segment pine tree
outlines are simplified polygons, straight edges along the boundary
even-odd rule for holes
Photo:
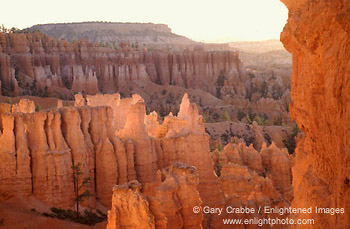
[[[223,111],[223,113],[221,115],[222,120],[225,121],[229,121],[230,123],[231,119],[228,113],[226,112],[228,111]]]
[[[78,163],[78,164],[74,166],[74,164],[72,167],[73,171],[74,191],[75,196],[74,201],[76,204],[76,217],[79,218],[79,204],[84,201],[84,199],[90,196],[92,196],[88,188],[87,190],[87,187],[90,182],[91,178],[89,177],[84,178],[83,182],[80,185],[79,181],[81,177],[83,174],[81,170],[81,163]],[[84,187],[86,187],[85,191],[82,193],[81,194],[81,189]]]

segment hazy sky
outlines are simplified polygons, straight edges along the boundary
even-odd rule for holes
[[[287,18],[287,8],[278,0],[121,0],[97,0],[93,1],[89,0],[58,0],[54,1],[42,0],[7,0],[1,3],[0,23],[8,27],[26,28],[36,24],[67,22],[96,21],[127,22],[148,22],[168,24],[172,31],[198,41],[260,40],[273,39],[278,39]]]

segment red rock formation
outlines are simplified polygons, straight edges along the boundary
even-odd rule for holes
[[[85,100],[82,94],[79,93],[75,95],[74,98],[75,99],[74,106],[77,107],[85,106],[86,104]]]
[[[161,147],[162,151],[159,160],[163,157],[162,165],[166,167],[177,161],[180,161],[195,166],[198,171],[200,182],[198,187],[201,197],[205,204],[214,203],[218,203],[223,196],[217,178],[214,174],[212,169],[213,167],[213,163],[210,157],[209,141],[209,137],[205,132],[201,117],[198,114],[196,104],[190,104],[186,93],[183,98],[178,117],[166,117],[162,125],[159,126],[157,132],[157,136],[161,141]],[[209,190],[214,189],[219,191],[214,193]]]
[[[307,218],[313,218],[319,228],[327,228],[331,227],[346,228],[350,226],[350,197],[349,178],[350,174],[349,159],[348,153],[350,149],[349,138],[350,133],[348,129],[349,119],[349,108],[348,97],[350,90],[348,61],[349,57],[350,46],[348,41],[350,32],[349,21],[349,2],[342,0],[338,1],[304,0],[297,1],[283,0],[289,11],[289,19],[281,35],[281,39],[285,46],[293,55],[292,91],[291,89],[292,103],[290,107],[291,114],[305,134],[305,139],[299,142],[296,152],[295,168],[293,170],[293,182],[295,198],[292,204],[296,207],[314,207],[345,208],[345,213],[334,216],[327,214],[313,214]]]
[[[16,122],[15,117],[7,113],[1,115],[1,132],[0,143],[1,147],[0,154],[0,193],[0,199],[6,199],[14,195],[30,195],[32,191],[32,186],[30,160],[26,139],[24,135],[23,115],[19,114],[16,115]],[[15,140],[15,136],[19,139]],[[15,124],[15,130],[13,129]]]
[[[92,107],[101,106],[101,105],[105,106],[109,106],[112,108],[114,120],[114,126],[116,130],[120,130],[124,128],[125,123],[126,125],[127,117],[128,113],[129,115],[129,110],[131,106],[139,102],[143,102],[143,100],[140,95],[134,94],[133,94],[131,98],[126,98],[122,99],[120,98],[120,94],[116,93],[118,94],[103,94],[105,95],[100,94],[91,96],[92,95],[88,95],[86,99],[87,101],[87,105]],[[84,99],[79,94],[78,99],[79,101]],[[77,107],[78,105],[83,102],[78,102]]]
[[[35,111],[35,105],[33,101],[26,99],[20,99],[20,102],[17,104],[12,105],[12,112],[31,113],[34,113]]]
[[[135,104],[130,107],[128,117],[125,125],[118,135],[123,141],[129,141],[131,140],[134,146],[134,150],[133,154],[135,159],[135,164],[136,174],[141,183],[154,181],[155,177],[155,174],[158,168],[156,164],[157,160],[157,156],[155,146],[154,139],[149,136],[147,130],[145,123],[145,105],[141,102]]]
[[[291,168],[293,161],[284,148],[282,152],[273,142],[268,149],[264,142],[261,152],[257,152],[251,144],[248,148],[244,141],[238,143],[232,142],[225,146],[224,151],[220,153],[221,160],[218,160],[222,167],[220,171],[220,182],[226,198],[225,206],[248,207],[258,208],[266,206],[273,207],[289,207],[292,199]],[[270,217],[272,216],[263,212],[254,214],[236,215],[224,214],[222,218],[240,218],[242,219],[260,217]],[[222,224],[214,223],[214,226],[222,227]],[[280,218],[286,216],[275,215]]]
[[[73,205],[74,189],[73,191],[72,165],[81,164],[82,177],[91,177],[92,182],[86,187],[93,195],[82,203],[88,207],[95,207],[98,202],[108,207],[112,205],[112,188],[117,184],[121,185],[136,179],[142,184],[144,195],[148,196],[149,208],[136,191],[131,194],[129,188],[123,188],[118,191],[117,205],[112,209],[111,225],[129,222],[118,219],[128,212],[117,213],[119,208],[134,203],[141,209],[150,209],[149,213],[142,211],[140,222],[148,221],[150,226],[165,227],[199,227],[203,219],[203,214],[193,214],[192,208],[201,204],[214,207],[223,207],[225,202],[229,204],[235,200],[235,193],[241,195],[244,200],[253,200],[257,206],[267,199],[272,203],[281,202],[281,195],[290,193],[290,170],[289,157],[277,147],[260,155],[252,146],[248,147],[243,143],[227,145],[224,152],[227,162],[224,166],[220,180],[214,173],[214,165],[210,155],[209,137],[205,132],[203,123],[195,104],[191,104],[186,94],[184,95],[178,116],[168,115],[162,124],[158,123],[156,113],[146,116],[144,103],[141,97],[136,95],[128,99],[120,99],[120,94],[87,96],[87,103],[91,106],[85,106],[85,100],[81,95],[77,95],[76,107],[65,107],[24,114],[20,112],[10,113],[10,105],[0,105],[2,127],[0,159],[5,162],[0,164],[0,178],[7,183],[0,183],[0,199],[8,198],[14,195],[27,196],[31,194],[48,204],[59,207],[69,207]],[[221,219],[206,214],[203,222],[205,227],[222,225]],[[130,203],[123,203],[120,196],[130,194]],[[196,169],[179,164],[171,165],[176,162],[182,162],[196,167]],[[169,168],[163,175],[163,184],[159,171],[169,166]],[[135,223],[139,217],[136,210],[129,209],[131,214],[136,214]],[[236,170],[241,172],[242,177],[234,176]],[[244,187],[242,193],[236,189],[240,187]],[[261,174],[267,174],[267,178],[263,178]],[[154,216],[154,223],[150,214]],[[263,143],[262,148],[267,148]]]
[[[178,117],[169,116],[165,118],[164,122],[161,126],[157,121],[156,115],[152,114],[146,118],[143,100],[137,96],[133,96],[132,100],[128,99],[120,100],[114,95],[99,96],[88,96],[88,104],[93,106],[106,105],[111,105],[114,110],[114,120],[117,126],[123,129],[116,131],[117,136],[124,142],[126,142],[126,148],[128,164],[131,163],[128,167],[128,177],[134,178],[134,171],[136,171],[136,177],[142,183],[152,182],[156,177],[156,171],[166,167],[177,161],[179,161],[196,166],[198,170],[200,178],[199,190],[203,200],[214,203],[222,197],[218,181],[212,170],[207,168],[213,168],[213,164],[210,157],[208,136],[204,131],[204,127],[201,118],[198,114],[197,108],[195,104],[190,104],[187,94],[183,98]],[[215,195],[209,191],[208,186],[219,190]],[[192,149],[191,154],[187,153],[189,149]],[[125,110],[128,110],[128,115],[125,114]],[[126,120],[125,125],[121,120]],[[117,111],[123,109],[123,113]]]
[[[102,204],[109,206],[111,201],[112,188],[118,181],[118,173],[122,182],[126,182],[126,165],[118,172],[117,156],[126,158],[124,146],[120,143],[109,127],[113,127],[111,109],[107,107],[91,108],[86,107],[76,108],[70,107],[26,114],[18,113],[2,113],[2,149],[5,150],[1,154],[0,175],[1,180],[6,180],[10,187],[2,182],[0,188],[1,198],[6,198],[16,195],[26,196],[32,194],[42,201],[54,206],[68,207],[72,205],[74,193],[73,189],[72,166],[81,163],[81,167],[84,177],[90,177],[94,182],[88,188]],[[93,207],[95,203],[95,197],[89,199],[85,204]]]
[[[265,138],[262,131],[256,121],[253,121],[252,125],[251,126],[254,131],[254,148],[259,151],[260,151],[264,142],[266,142]]]
[[[4,113],[10,111],[10,105],[2,105],[2,123],[4,152],[12,152],[1,154],[2,161],[8,162],[11,166],[2,167],[1,177],[11,184],[18,182],[27,183],[28,187],[23,184],[25,190],[19,189],[15,192],[5,186],[0,189],[4,196],[11,196],[17,193],[21,195],[27,195],[31,193],[44,202],[57,206],[71,206],[73,198],[72,165],[81,164],[82,173],[84,177],[89,177],[94,181],[87,188],[96,196],[96,200],[109,207],[111,203],[112,187],[116,184],[122,184],[137,178],[142,184],[155,181],[157,170],[169,165],[178,160],[197,165],[200,176],[204,179],[199,185],[205,194],[205,185],[218,185],[217,179],[209,168],[213,167],[209,153],[209,142],[195,105],[190,104],[186,95],[180,113],[180,117],[172,117],[163,125],[155,124],[157,134],[150,136],[146,123],[145,106],[140,97],[135,95],[130,99],[120,100],[119,95],[99,96],[88,96],[88,104],[93,107],[85,107],[83,98],[77,94],[77,107],[63,108],[25,114],[17,111],[27,112],[27,106],[22,106],[23,100],[14,111],[19,113]],[[95,206],[95,198],[90,198],[85,204],[91,206]],[[167,131],[162,137],[158,137],[159,128]],[[197,154],[197,157],[189,157],[188,150],[192,148],[192,155]],[[116,131],[114,123],[122,128]],[[124,112],[120,113],[120,109],[127,109],[128,113]],[[32,186],[30,182],[31,175],[33,182]],[[207,192],[207,200],[211,195]],[[28,101],[24,105],[33,103]],[[23,157],[23,161],[16,161]],[[179,145],[173,147],[173,143]]]
[[[282,150],[277,147],[274,142],[267,148],[265,143],[263,144],[260,152],[257,152],[251,145],[248,148],[244,142],[236,143],[231,143],[225,146],[222,157],[224,156],[223,165],[232,163],[238,166],[237,168],[242,166],[246,166],[246,169],[252,170],[259,175],[263,175],[271,179],[276,189],[282,194],[289,195],[287,199],[290,200],[292,188],[291,180],[292,178],[291,169],[293,165],[294,161],[292,156],[288,154],[287,150],[284,147]],[[233,187],[235,182],[232,182]],[[219,178],[222,179],[223,175]]]
[[[175,163],[163,171],[165,178],[163,182],[159,180],[152,183],[145,187],[144,192],[140,193],[141,184],[134,180],[128,184],[116,186],[113,193],[112,207],[108,214],[108,228],[123,228],[127,227],[148,228],[179,228],[201,228],[203,217],[203,213],[193,214],[193,206],[201,206],[202,202],[198,192],[196,188],[199,181],[197,172],[195,168],[181,163]]]
[[[260,153],[262,158],[263,166],[265,167],[267,176],[272,179],[276,188],[284,195],[287,200],[292,200],[292,186],[291,182],[292,176],[291,171],[294,161],[291,155],[289,155],[287,149],[285,148],[281,150],[276,146],[273,141],[272,144],[267,148],[265,144],[264,144]]]
[[[140,228],[144,229],[155,228],[154,220],[154,216],[150,212],[149,208],[149,204],[146,198],[142,196],[140,192],[141,184],[136,181],[126,184],[113,187],[113,192],[112,207],[108,214],[108,222],[107,229],[128,228]]]
[[[238,53],[229,51],[206,52],[199,49],[192,51],[174,52],[158,51],[154,52],[118,50],[103,47],[95,46],[83,39],[72,44],[62,40],[56,40],[46,35],[40,33],[8,34],[0,33],[0,67],[1,71],[0,77],[3,87],[10,91],[18,93],[22,90],[29,91],[24,85],[28,84],[44,90],[48,86],[48,92],[54,95],[83,91],[89,94],[95,94],[100,91],[104,93],[115,92],[135,81],[158,83],[164,85],[176,85],[188,88],[201,89],[216,95],[216,82],[221,73],[225,74],[225,85],[234,90],[234,95],[243,98],[247,92],[244,87],[245,77],[245,71],[242,63],[238,57]],[[18,88],[16,77],[20,77],[22,88]],[[229,92],[222,90],[221,96],[226,96]]]
[[[62,100],[58,99],[57,102],[56,108],[57,107],[58,108],[62,108],[63,107],[63,103]]]

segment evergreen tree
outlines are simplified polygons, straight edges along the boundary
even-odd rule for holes
[[[87,190],[87,187],[90,182],[91,178],[89,177],[84,178],[83,182],[80,185],[79,181],[81,177],[83,174],[81,170],[81,163],[78,163],[78,164],[74,166],[75,165],[72,166],[73,172],[74,190],[75,198],[74,196],[74,201],[76,204],[76,217],[79,218],[79,204],[84,201],[84,199],[90,196],[92,196],[88,188]],[[85,187],[86,188],[84,192],[81,193],[83,187]]]

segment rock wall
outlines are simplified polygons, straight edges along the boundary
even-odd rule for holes
[[[113,187],[113,192],[112,207],[108,214],[108,222],[107,229],[126,228],[139,228],[146,229],[155,228],[154,216],[150,213],[149,204],[146,198],[140,193],[141,185],[138,181],[134,181],[127,184],[120,185]]]
[[[81,164],[81,169],[84,177],[90,177],[93,182],[87,187],[97,199],[91,198],[84,204],[94,207],[95,199],[106,206],[111,206],[112,187],[116,184],[122,184],[135,179],[139,180],[142,184],[153,182],[156,178],[157,172],[177,161],[183,161],[198,167],[201,180],[200,184],[201,190],[205,190],[206,185],[218,185],[218,181],[209,168],[213,167],[209,152],[209,141],[195,104],[191,104],[185,94],[179,117],[170,117],[161,125],[153,118],[153,123],[148,121],[145,111],[145,106],[141,97],[136,95],[128,99],[122,99],[117,95],[103,95],[87,96],[87,103],[91,106],[85,106],[84,97],[77,96],[76,107],[65,107],[33,112],[33,102],[26,100],[21,100],[19,104],[13,104],[12,114],[8,104],[2,104],[1,108],[1,160],[0,179],[8,182],[0,182],[0,189],[1,197],[8,198],[17,194],[26,196],[32,194],[50,205],[67,207],[73,204],[73,195],[72,166]],[[203,200],[209,200],[209,192]],[[190,148],[193,155],[187,153]]]
[[[147,228],[201,228],[203,217],[203,213],[196,214],[192,212],[193,206],[199,206],[203,203],[196,188],[198,184],[199,180],[197,171],[195,167],[188,166],[182,163],[175,163],[162,171],[164,178],[162,182],[160,179],[147,186],[142,193],[140,192],[141,184],[134,180],[128,184],[120,185],[114,187],[112,203],[112,207],[108,214],[108,224],[107,228],[111,229],[116,228],[124,228],[128,227]]]
[[[350,13],[350,7],[348,1],[341,0],[337,1],[307,0],[294,1],[290,0],[282,0],[289,10],[289,19],[281,35],[281,39],[285,46],[293,55],[292,89],[291,93],[292,101],[290,108],[291,114],[305,134],[305,139],[299,142],[296,152],[296,161],[293,173],[293,184],[295,197],[293,203],[294,207],[314,207],[345,208],[345,213],[334,216],[327,214],[314,214],[306,217],[315,219],[318,228],[336,227],[341,228],[349,227],[350,223],[350,197],[349,179],[350,175],[349,162],[350,158],[348,153],[350,149],[349,138],[350,133],[348,128],[350,108],[348,103],[349,99],[350,86],[349,79],[350,75],[348,62],[350,49],[349,40],[350,29],[349,25]]]
[[[225,197],[225,202],[224,206],[247,207],[257,208],[266,206],[273,207],[289,207],[293,199],[292,178],[292,168],[294,161],[292,156],[288,154],[287,149],[279,149],[274,142],[268,147],[263,143],[260,151],[255,150],[252,144],[248,147],[243,139],[233,138],[224,148],[221,152],[217,150],[212,152],[213,159],[215,163],[215,170],[219,177],[221,187]],[[262,212],[254,214],[237,215],[227,214],[225,211],[220,218],[239,218],[244,219],[258,217],[256,218],[270,217]],[[210,226],[212,227],[223,228],[222,221],[213,221]],[[282,218],[286,216],[276,215],[276,217]]]
[[[37,112],[28,113],[28,103],[32,108],[33,102],[22,99],[19,104],[13,105],[12,113],[10,113],[10,105],[4,104],[1,115],[1,148],[0,159],[1,163],[0,170],[0,199],[6,199],[16,195],[28,196],[32,194],[41,200],[52,206],[68,207],[72,205],[74,196],[72,174],[72,166],[80,163],[83,176],[91,178],[92,182],[88,188],[100,203],[110,207],[112,188],[117,183],[121,184],[137,178],[131,175],[134,168],[134,152],[127,149],[134,148],[133,144],[125,144],[115,135],[113,122],[114,118],[111,107],[102,106],[96,107],[74,107],[45,110]],[[95,207],[95,199],[91,198],[85,204],[91,207]]]
[[[0,79],[3,87],[10,94],[35,93],[42,95],[68,96],[75,92],[83,91],[89,94],[116,92],[136,81],[148,81],[163,85],[175,85],[188,88],[201,89],[216,95],[218,89],[221,96],[228,94],[227,90],[220,92],[224,82],[234,95],[244,97],[246,93],[244,86],[246,76],[242,63],[238,57],[238,53],[230,51],[207,52],[199,49],[192,51],[179,51],[175,52],[161,51],[150,52],[144,51],[122,50],[94,45],[83,39],[78,42],[69,43],[63,40],[57,40],[41,33],[32,33],[8,34],[0,33]],[[220,73],[222,78],[219,89],[217,83]]]

